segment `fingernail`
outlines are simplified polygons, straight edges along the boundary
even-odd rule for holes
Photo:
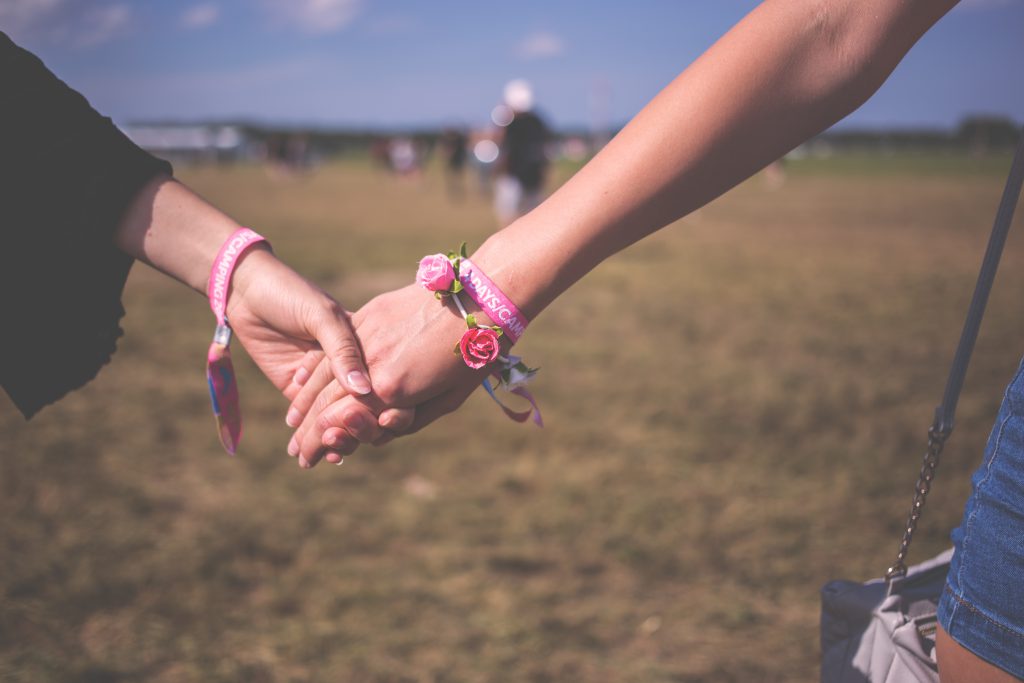
[[[386,429],[391,428],[394,424],[396,419],[394,415],[389,414],[381,418],[379,422],[379,426]]]
[[[345,460],[344,455],[340,460],[340,461],[336,463],[336,466],[340,466],[339,467],[344,464]]]
[[[369,394],[372,388],[368,378],[365,374],[359,371],[352,371],[347,376],[347,380],[350,387],[360,394]]]
[[[289,456],[293,457],[297,456],[299,452],[299,448],[297,440],[295,436],[293,436],[290,441],[288,445],[287,450]]]
[[[306,469],[310,469],[312,466],[303,456],[299,456],[298,462],[301,468]]]
[[[289,410],[286,416],[286,422],[287,426],[294,428],[298,426],[301,422],[302,416],[300,412],[296,408],[292,407]]]
[[[293,383],[299,386],[304,385],[308,380],[310,376],[310,372],[304,367],[300,367],[295,373],[293,377]]]

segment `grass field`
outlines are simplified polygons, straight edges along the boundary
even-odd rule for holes
[[[601,266],[535,322],[520,348],[544,370],[535,385],[548,425],[543,431],[506,422],[483,395],[422,434],[350,458],[344,466],[301,471],[285,454],[284,402],[246,360],[239,363],[247,431],[238,458],[219,451],[201,366],[213,320],[203,299],[141,265],[127,287],[125,331],[118,354],[96,381],[25,424],[4,396],[0,402],[0,681],[352,681],[813,681],[817,678],[818,590],[827,579],[877,577],[892,560],[923,450],[923,441],[962,322],[1009,160],[871,158],[794,161],[785,184],[775,191],[760,177]],[[419,185],[397,181],[360,164],[338,164],[300,178],[277,180],[257,167],[181,169],[183,180],[273,241],[278,254],[354,308],[378,291],[410,282],[417,257],[467,241],[477,245],[494,227],[484,198],[451,203],[435,174]],[[1019,210],[960,406],[958,422],[911,557],[920,560],[941,549],[957,520],[1004,386],[1024,349],[1024,227]]]

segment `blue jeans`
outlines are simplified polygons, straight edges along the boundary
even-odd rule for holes
[[[945,588],[938,607],[938,620],[953,639],[983,659],[1019,677],[1024,678],[1024,362],[1007,390],[987,445],[983,462],[972,478],[972,494],[967,503],[961,523],[952,533],[955,550]]]

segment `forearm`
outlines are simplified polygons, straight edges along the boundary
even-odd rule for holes
[[[205,295],[211,266],[220,248],[230,235],[240,227],[234,220],[200,198],[185,186],[167,177],[153,180],[138,193],[123,215],[114,236],[115,245],[121,250],[171,276]]]
[[[950,0],[769,0],[758,7],[664,89],[587,165],[537,209],[488,240],[473,258],[531,318],[574,282],[608,256],[707,203],[858,107],[879,87],[918,38],[956,3]]]

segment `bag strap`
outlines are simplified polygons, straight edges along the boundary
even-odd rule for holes
[[[1024,129],[1021,135],[998,209],[975,289],[954,357],[942,400],[935,412],[934,420],[928,431],[928,446],[919,475],[910,512],[895,562],[886,572],[887,583],[906,574],[906,556],[933,481],[943,447],[953,430],[955,411],[978,332],[1024,179]]]

